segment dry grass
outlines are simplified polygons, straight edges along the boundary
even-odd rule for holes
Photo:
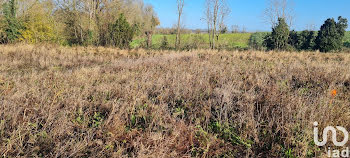
[[[290,156],[305,157],[324,156],[325,149],[313,146],[313,121],[319,121],[321,128],[327,125],[341,125],[350,129],[350,54],[325,54],[309,52],[300,53],[274,52],[219,52],[203,50],[179,53],[166,51],[160,52],[141,50],[133,50],[129,51],[104,48],[65,48],[45,45],[41,46],[18,45],[14,46],[0,46],[0,157],[15,157],[19,156],[30,157],[195,157],[286,157]],[[334,89],[338,91],[334,98],[331,93]]]

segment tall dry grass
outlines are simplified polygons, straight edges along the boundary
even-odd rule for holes
[[[68,48],[46,45],[39,46],[25,45],[4,46],[0,47],[0,156],[5,157],[287,157],[291,156],[302,157],[324,157],[326,148],[316,147],[313,143],[313,122],[318,121],[321,128],[328,125],[341,125],[350,130],[350,54],[325,54],[310,52],[295,53],[281,52],[220,52],[204,50],[185,52],[134,50],[120,50],[108,48],[86,48],[82,47]],[[331,90],[336,90],[337,94],[332,97]]]

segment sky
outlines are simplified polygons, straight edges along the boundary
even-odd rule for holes
[[[291,28],[298,31],[307,29],[307,26],[314,25],[317,31],[327,18],[336,18],[339,16],[346,17],[350,22],[350,0],[293,0],[294,12],[295,18],[293,26]],[[227,0],[228,4],[231,9],[231,13],[228,18],[226,24],[230,30],[232,25],[237,25],[241,28],[245,27],[247,31],[251,32],[262,31],[270,31],[271,29],[270,25],[264,22],[263,13],[268,4],[268,0]],[[201,19],[203,16],[205,0],[185,0],[183,23],[186,29],[206,29],[206,23]],[[161,23],[160,27],[167,28],[171,28],[177,21],[176,0],[143,0],[148,4],[152,4],[159,18]]]

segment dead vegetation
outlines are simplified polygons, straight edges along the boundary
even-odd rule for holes
[[[321,128],[327,125],[341,125],[350,130],[350,94],[350,54],[326,54],[311,52],[294,53],[280,52],[220,52],[205,50],[178,53],[169,51],[123,50],[104,48],[86,48],[82,47],[68,48],[45,45],[41,46],[17,45],[15,46],[0,46],[0,157],[114,157],[293,157],[308,157],[323,156],[326,149],[316,147],[313,143],[313,122],[318,121]],[[337,91],[335,96],[333,90]]]

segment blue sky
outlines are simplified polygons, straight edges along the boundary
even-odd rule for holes
[[[331,17],[336,18],[342,16],[350,20],[350,0],[294,0],[294,8],[295,20],[292,29],[299,30],[303,30],[307,28],[307,25],[315,25],[316,29],[320,27],[326,19]],[[227,0],[232,11],[227,21],[227,25],[230,29],[232,25],[238,25],[241,27],[245,27],[249,32],[260,31],[266,31],[270,30],[270,26],[263,21],[262,14],[267,6],[268,0]],[[203,16],[204,0],[185,0],[184,17],[183,16],[185,28],[195,29],[197,28],[206,29],[206,23],[200,20]],[[177,22],[176,13],[176,0],[145,0],[146,3],[154,6],[155,11],[156,11],[161,23],[161,27],[171,27]]]

